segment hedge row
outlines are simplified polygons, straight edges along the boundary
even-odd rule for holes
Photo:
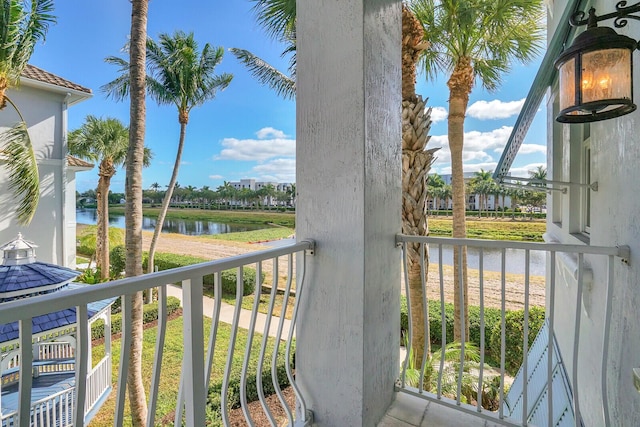
[[[522,363],[524,333],[523,329],[524,317],[524,309],[505,312],[505,339],[506,343],[505,366],[506,371],[512,375],[516,373]],[[493,365],[499,365],[500,361],[501,326],[501,313],[500,309],[484,307],[484,313],[485,333],[484,340],[487,362]],[[429,322],[430,342],[435,345],[442,346],[442,324],[441,305],[440,301],[432,300],[428,302],[429,308]],[[480,306],[469,306],[469,329],[470,341],[479,348],[481,339]],[[531,345],[543,324],[545,316],[544,308],[534,306],[529,309],[529,347]],[[453,342],[454,318],[454,305],[450,303],[445,303],[446,343]],[[408,330],[408,315],[406,298],[403,294],[401,298],[401,333],[405,334]]]
[[[155,253],[154,262],[159,271],[182,267],[195,264],[210,261],[206,259],[192,256],[163,253]],[[222,272],[221,277],[222,281],[221,285],[223,294],[230,294],[234,295],[236,293],[237,275],[237,269],[227,270]],[[243,267],[243,295],[248,295],[254,292],[256,285],[256,272],[254,268],[248,267]],[[212,273],[203,277],[204,290],[212,294],[214,289],[214,277]],[[148,259],[146,256],[143,262],[143,269],[147,271]],[[262,273],[262,280],[264,280],[264,273]]]
[[[148,304],[143,307],[143,322],[148,323],[158,319],[158,314],[159,310],[157,301],[154,303]],[[92,324],[91,331],[91,335],[92,339],[104,338],[104,329],[105,325],[103,319],[98,319]],[[121,332],[122,328],[122,313],[119,313],[111,315],[111,333],[114,334]],[[168,314],[171,314],[177,310],[180,306],[180,299],[171,296],[167,298],[167,310]]]

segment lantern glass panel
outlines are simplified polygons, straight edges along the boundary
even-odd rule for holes
[[[585,53],[582,58],[582,79],[581,84],[583,103],[594,102],[602,100],[615,99],[631,99],[631,51],[627,49],[606,49]]]
[[[573,106],[576,104],[575,93],[575,60],[573,57],[562,65],[559,71],[559,84],[560,92],[559,107],[561,111]]]

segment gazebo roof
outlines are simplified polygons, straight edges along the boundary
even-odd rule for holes
[[[57,292],[62,292],[87,286],[83,284],[70,283],[81,272],[64,267],[36,261],[35,249],[37,245],[22,238],[22,234],[18,234],[17,238],[1,247],[0,248],[4,252],[0,269],[0,304],[10,304],[12,300],[34,297],[39,295]],[[42,334],[60,328],[71,327],[77,323],[75,306],[70,308],[32,318],[32,331],[34,335]],[[19,335],[18,321],[13,323],[0,324],[0,344],[17,339]],[[90,303],[87,307],[89,321],[112,303],[115,298]]]
[[[68,268],[42,262],[34,262],[34,263],[18,265],[0,265],[0,293],[11,292],[65,283],[73,279],[79,275],[79,272]]]

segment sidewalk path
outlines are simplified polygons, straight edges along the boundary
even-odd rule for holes
[[[224,302],[221,302],[220,315],[220,321],[228,324],[232,324],[235,307]],[[214,306],[214,299],[203,295],[203,310],[204,316],[211,318],[213,314]],[[258,312],[254,329],[256,333],[264,334],[265,327],[267,320],[267,315]],[[251,318],[251,310],[241,309],[239,324],[240,328],[249,329]],[[176,297],[180,300],[182,305],[182,289],[177,286],[169,284],[167,287],[167,295]],[[268,335],[272,337],[276,337],[278,327],[280,319],[279,317],[272,316]],[[280,339],[287,339],[291,323],[290,319],[284,319],[283,331]]]

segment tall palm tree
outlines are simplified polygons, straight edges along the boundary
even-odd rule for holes
[[[462,157],[464,141],[464,121],[471,91],[477,79],[488,90],[495,90],[500,84],[502,74],[508,71],[515,60],[525,63],[533,59],[538,53],[542,36],[543,0],[411,0],[411,7],[424,28],[426,40],[432,43],[432,48],[424,51],[422,57],[423,68],[428,78],[435,78],[436,74],[442,73],[448,76],[447,86],[450,90],[448,124],[448,137],[451,154],[453,198],[453,237],[466,238],[465,206],[465,192]],[[462,294],[454,292],[455,317],[454,338],[458,341],[462,336],[461,317],[465,319],[464,331],[467,338],[469,325],[468,306],[466,246],[460,259],[459,251],[454,251],[454,283],[462,283]]]
[[[14,195],[15,199],[19,201],[16,210],[18,221],[25,225],[30,223],[36,210],[40,195],[38,167],[26,122],[17,106],[6,94],[7,90],[18,86],[20,77],[32,54],[36,43],[44,39],[50,24],[55,22],[55,18],[52,14],[54,7],[54,0],[0,0],[0,111],[4,110],[9,103],[19,118],[17,123],[10,128],[0,133],[0,156],[9,160],[3,166],[7,168],[9,186]]]
[[[99,161],[99,180],[96,194],[97,202],[97,222],[96,263],[100,269],[101,279],[107,279],[109,275],[109,246],[108,231],[109,227],[108,216],[108,198],[111,179],[116,174],[116,169],[124,164],[126,158],[129,141],[129,128],[113,117],[104,119],[89,115],[82,126],[69,134],[69,150],[70,154],[92,161]],[[148,167],[151,157],[151,150],[145,148],[143,164]]]
[[[427,178],[433,159],[433,150],[425,150],[429,138],[428,133],[431,124],[430,109],[426,109],[425,101],[415,92],[416,76],[416,65],[421,53],[429,44],[424,41],[424,33],[419,21],[407,7],[403,5],[402,22],[402,140],[402,234],[424,236],[428,235],[426,198],[428,193],[427,188]],[[425,263],[421,264],[422,253],[420,243],[409,243],[407,247],[407,274],[412,326],[412,337],[411,348],[417,359],[421,364],[424,356],[430,352],[429,342],[425,326],[426,308],[423,304],[428,267],[428,250],[424,251]]]
[[[154,192],[157,192],[161,187],[161,185],[157,182],[155,182],[151,184],[150,187]]]
[[[129,145],[127,149],[125,190],[126,194],[125,225],[126,266],[125,271],[127,277],[142,275],[142,170],[144,162],[144,148],[146,117],[145,95],[146,81],[146,50],[148,7],[149,0],[131,0],[132,5],[130,38],[129,43],[129,60],[126,67],[130,105]],[[147,416],[147,406],[142,374],[143,312],[143,292],[137,292],[132,299],[132,313],[131,317],[132,335],[128,365],[127,385],[133,426],[144,426]]]
[[[174,104],[178,110],[178,121],[180,125],[180,134],[177,153],[171,178],[155,228],[148,256],[148,271],[153,272],[155,250],[177,178],[186,136],[186,128],[191,110],[214,98],[217,92],[227,87],[232,79],[232,75],[226,73],[214,75],[215,67],[221,62],[224,52],[222,47],[215,48],[207,43],[200,52],[193,33],[186,34],[180,30],[172,35],[164,33],[159,35],[159,42],[149,39],[146,44],[148,59],[147,92],[160,105]],[[117,99],[123,99],[129,90],[128,75],[125,71],[119,78],[104,86],[105,91]],[[123,67],[124,60],[116,57],[109,57],[106,61]]]

